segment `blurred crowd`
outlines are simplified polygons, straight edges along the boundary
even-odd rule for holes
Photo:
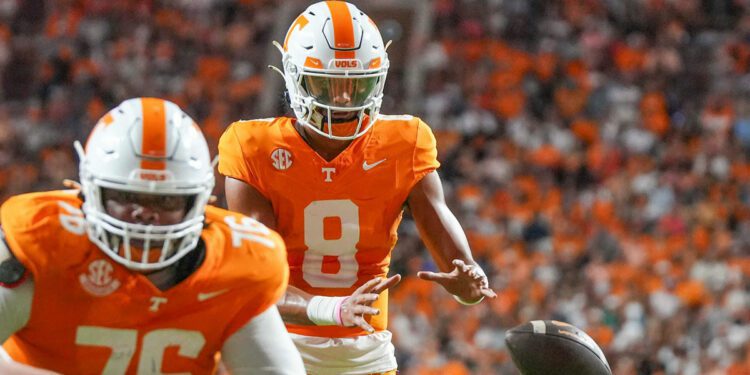
[[[429,72],[420,113],[437,132],[444,181],[474,250],[500,297],[470,310],[461,309],[434,286],[407,278],[394,294],[393,328],[403,364],[417,373],[510,373],[502,339],[505,329],[532,319],[555,319],[569,322],[587,331],[604,348],[615,374],[750,374],[750,105],[750,16],[747,2],[673,1],[482,1],[438,0],[433,3],[435,18],[433,36],[424,47],[422,66]],[[407,274],[433,266],[407,225],[394,262]]]
[[[101,116],[124,99],[139,96],[161,97],[176,103],[200,123],[215,156],[219,137],[227,125],[243,116],[250,117],[263,85],[262,76],[266,69],[266,46],[270,45],[277,3],[271,0],[221,1],[208,0],[122,1],[98,0],[0,0],[0,69],[2,76],[0,111],[0,202],[12,194],[59,187],[63,178],[74,178],[77,174],[77,159],[71,149],[73,140],[84,140]]]
[[[447,197],[468,235],[474,253],[500,297],[466,309],[437,286],[416,279],[416,271],[435,268],[410,219],[404,219],[391,270],[406,276],[392,294],[390,321],[402,374],[515,374],[503,341],[505,330],[532,319],[554,319],[569,322],[588,332],[602,347],[615,374],[750,375],[750,0],[433,0],[431,33],[417,42],[419,67],[426,75],[416,113],[435,130]],[[0,201],[15,193],[60,188],[62,178],[77,178],[72,140],[83,139],[107,108],[130,96],[159,96],[177,102],[200,123],[214,149],[222,130],[233,120],[254,117],[253,106],[264,91],[263,70],[276,21],[277,1],[197,1],[21,0],[0,2]],[[400,98],[389,98],[384,113],[403,114]]]

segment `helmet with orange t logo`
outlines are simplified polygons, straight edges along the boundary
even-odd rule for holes
[[[163,268],[174,263],[195,248],[203,228],[205,208],[214,185],[213,169],[206,141],[196,123],[174,103],[156,98],[133,98],[125,101],[105,115],[92,131],[84,148],[77,141],[75,146],[80,158],[80,179],[82,192],[85,198],[83,207],[89,238],[111,258],[130,269],[144,271]],[[140,200],[142,205],[151,205],[165,212],[178,211],[178,219],[167,225],[157,220],[128,221],[112,213],[107,205],[109,198],[124,205]]]
[[[290,101],[290,105],[300,123],[329,138],[343,140],[351,140],[365,134],[377,119],[382,103],[384,85],[389,63],[382,37],[374,22],[355,6],[343,1],[325,1],[311,5],[295,19],[286,35],[283,46],[276,44],[282,52],[283,74]]]

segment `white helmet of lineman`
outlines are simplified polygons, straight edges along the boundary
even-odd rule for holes
[[[283,46],[275,43],[282,54],[283,74],[291,106],[299,123],[328,138],[342,140],[352,140],[366,133],[377,119],[382,104],[383,92],[389,61],[381,35],[375,23],[355,6],[343,1],[325,1],[311,5],[297,17],[287,32]],[[343,129],[348,129],[348,134],[341,134]]]
[[[156,98],[133,98],[125,101],[105,115],[92,131],[84,149],[78,141],[75,145],[80,159],[79,172],[82,192],[85,199],[83,206],[89,239],[114,260],[128,268],[139,271],[157,270],[173,264],[197,246],[203,226],[205,208],[214,185],[213,167],[205,139],[195,122],[174,103]],[[159,195],[187,195],[191,204],[182,222],[172,225],[148,225],[125,222],[108,214],[104,206],[102,189]]]

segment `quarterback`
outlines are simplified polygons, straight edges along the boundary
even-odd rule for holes
[[[226,195],[229,208],[256,219],[279,232],[287,245],[291,284],[277,306],[303,359],[308,374],[395,374],[397,366],[387,322],[388,288],[400,280],[398,275],[387,278],[391,251],[395,244],[404,206],[409,209],[425,242],[441,272],[420,272],[418,277],[439,283],[461,303],[476,304],[484,297],[495,297],[481,268],[473,260],[464,232],[444,200],[441,182],[436,170],[439,166],[434,135],[425,123],[413,116],[385,116],[379,114],[389,62],[384,43],[375,23],[354,5],[341,1],[327,1],[311,5],[297,17],[287,32],[283,45],[276,44],[282,55],[282,70],[289,102],[295,116],[236,122],[227,128],[219,144],[219,172],[226,176]]]
[[[285,246],[279,235],[252,219],[207,205],[214,183],[213,167],[205,139],[194,121],[174,104],[157,98],[135,98],[123,102],[99,120],[84,147],[75,143],[80,159],[80,189],[34,193],[9,198],[0,209],[0,329],[0,374],[49,374],[45,369],[64,374],[213,374],[217,366],[217,352],[231,374],[304,374],[301,357],[287,334],[276,305],[287,286],[289,274]]]

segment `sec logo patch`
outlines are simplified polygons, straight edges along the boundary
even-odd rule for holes
[[[88,267],[89,272],[86,274],[81,274],[79,277],[79,281],[84,289],[89,293],[98,297],[103,297],[109,295],[119,288],[121,284],[119,280],[113,278],[112,274],[114,270],[113,266],[108,261],[100,259],[90,263]]]
[[[272,152],[271,157],[272,163],[274,167],[278,170],[285,170],[292,166],[292,154],[288,150],[281,148],[277,148]]]

